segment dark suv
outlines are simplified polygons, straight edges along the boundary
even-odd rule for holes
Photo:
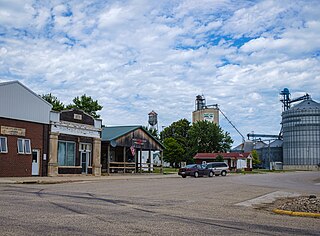
[[[213,177],[214,173],[211,169],[206,168],[206,165],[196,164],[191,164],[179,169],[178,174],[184,178],[186,178],[186,176],[192,176],[196,178],[200,176],[204,176]]]
[[[207,163],[206,168],[211,170],[214,174],[216,176],[220,176],[218,175],[225,176],[229,172],[229,168],[228,164],[227,164],[224,162],[210,162],[212,163]]]

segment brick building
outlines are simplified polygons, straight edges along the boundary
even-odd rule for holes
[[[47,176],[47,171],[48,142],[49,126],[49,116],[52,106],[18,81],[12,81],[10,82],[0,83],[0,177],[7,176]]]
[[[59,112],[51,112],[50,117],[50,136],[49,141],[50,150],[48,168],[48,176],[54,176],[64,174],[92,174],[96,176],[101,175],[101,163],[100,159],[101,147],[101,131],[102,121],[94,118],[80,110],[67,110]]]

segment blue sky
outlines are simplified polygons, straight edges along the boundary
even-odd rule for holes
[[[314,100],[320,102],[320,5],[318,0],[294,1],[237,1],[227,0],[153,1],[147,0],[125,1],[60,1],[0,0],[0,82],[18,80],[38,94],[52,93],[66,104],[70,104],[75,96],[86,94],[98,100],[104,107],[100,113],[105,125],[147,124],[147,114],[153,109],[159,114],[159,127],[166,126],[182,118],[190,120],[196,95],[204,94],[208,104],[219,104],[221,109],[244,135],[253,131],[257,133],[278,134],[280,127],[282,106],[279,100],[279,92],[286,87],[290,89],[292,97],[297,97],[309,92]],[[220,120],[221,127],[230,133],[237,145],[242,139],[221,115]]]

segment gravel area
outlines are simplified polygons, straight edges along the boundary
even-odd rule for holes
[[[282,210],[284,210],[298,212],[299,212],[320,213],[320,197],[315,195],[311,195],[309,196],[302,196],[293,198],[281,199],[277,200],[275,203],[275,208]]]

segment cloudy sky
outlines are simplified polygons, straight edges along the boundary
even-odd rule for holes
[[[302,1],[286,0],[277,1],[211,0],[162,1],[144,0],[121,1],[83,0],[64,1],[54,0],[0,0],[0,82],[18,80],[38,94],[52,93],[66,104],[71,103],[74,97],[86,94],[97,100],[104,107],[100,114],[105,125],[147,124],[148,114],[152,109],[158,113],[159,129],[183,118],[191,120],[196,95],[203,94],[209,104],[219,104],[220,108],[244,135],[251,132],[270,134],[279,134],[282,107],[278,93],[285,87],[289,88],[292,98],[309,93],[315,101],[320,101],[320,2],[309,0]],[[220,120],[221,127],[230,133],[237,145],[242,139],[221,115]]]

